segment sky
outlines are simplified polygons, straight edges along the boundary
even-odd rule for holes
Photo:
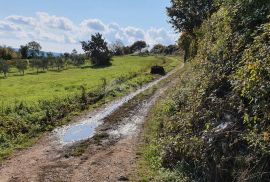
[[[102,33],[107,42],[112,43],[118,40],[122,41],[125,45],[129,45],[138,40],[145,40],[151,46],[158,43],[167,45],[174,44],[178,36],[171,27],[168,22],[168,18],[166,14],[166,7],[170,5],[170,0],[7,0],[0,0],[1,7],[0,16],[0,45],[4,45],[18,48],[30,41],[36,41],[40,43],[43,51],[60,52],[70,52],[74,48],[81,52],[81,48],[80,41],[90,40],[91,36],[97,32]]]

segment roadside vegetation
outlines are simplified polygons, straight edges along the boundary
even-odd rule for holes
[[[92,36],[90,40],[81,42],[82,48],[85,52],[80,54],[75,50],[70,53],[61,54],[42,52],[42,46],[37,42],[33,41],[21,46],[18,51],[9,47],[0,47],[0,73],[3,74],[0,80],[0,159],[2,159],[10,154],[16,149],[25,147],[29,145],[43,133],[51,130],[70,121],[74,116],[78,115],[84,111],[101,105],[118,97],[122,96],[135,90],[158,77],[157,75],[150,74],[150,70],[151,66],[158,65],[163,66],[168,72],[180,63],[173,55],[173,53],[164,55],[158,54],[154,54],[150,55],[149,51],[142,50],[148,45],[143,41],[138,41],[130,46],[125,46],[119,41],[111,45],[106,42],[102,35],[98,33]],[[179,50],[175,50],[175,54]]]
[[[145,142],[141,150],[142,156],[139,165],[139,173],[142,177],[141,181],[268,181],[270,177],[270,152],[269,141],[270,127],[269,123],[270,119],[270,87],[270,56],[270,5],[268,0],[204,1],[171,0],[171,5],[167,10],[172,23],[176,30],[181,31],[182,35],[179,40],[179,45],[184,52],[185,70],[182,74],[179,84],[168,92],[167,98],[160,101],[153,110],[146,125]]]
[[[118,97],[122,96],[153,80],[159,76],[150,74],[150,70],[151,66],[158,65],[163,66],[168,72],[179,64],[178,60],[172,56],[178,49],[173,53],[164,55],[160,54],[150,54],[148,50],[142,50],[148,46],[145,41],[138,41],[130,46],[124,46],[121,42],[117,41],[111,45],[107,43],[101,34],[98,33],[92,36],[90,40],[81,42],[84,53],[78,53],[75,49],[70,53],[59,54],[43,52],[42,47],[38,42],[33,41],[21,46],[18,51],[9,47],[4,46],[0,47],[0,73],[2,73],[2,77],[0,77],[0,159],[7,157],[16,149],[25,147],[30,145],[43,133],[68,122],[75,116],[86,110],[99,106]]]
[[[167,71],[171,70],[178,64],[178,60],[174,57],[159,57],[151,56],[147,57],[131,56],[126,56],[113,58],[112,66],[103,68],[87,68],[83,69],[75,68],[59,72],[47,72],[38,76],[34,75],[25,75],[24,77],[12,76],[8,79],[0,80],[1,86],[0,90],[2,103],[0,111],[0,158],[4,157],[8,155],[15,149],[31,144],[31,139],[34,139],[45,131],[51,130],[56,127],[70,121],[72,117],[77,115],[84,110],[96,107],[118,97],[133,91],[139,87],[158,77],[150,74],[150,66],[158,64],[164,66]]]

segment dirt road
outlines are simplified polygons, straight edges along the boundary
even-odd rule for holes
[[[103,124],[97,128],[94,136],[90,139],[68,145],[60,145],[56,136],[52,133],[46,134],[33,146],[18,152],[9,159],[3,163],[0,169],[0,182],[13,181],[27,182],[30,181],[40,181],[44,182],[49,181],[90,181],[95,182],[130,181],[130,176],[136,170],[137,147],[140,142],[140,134],[143,129],[142,125],[146,117],[149,110],[156,100],[163,95],[166,90],[174,85],[178,78],[175,72],[164,80],[160,82],[158,88],[153,91],[153,89],[137,96],[120,107],[112,113],[103,119]]]

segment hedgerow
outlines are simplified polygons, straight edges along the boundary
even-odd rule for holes
[[[172,90],[170,96],[160,108],[159,112],[155,111],[150,122],[159,124],[151,138],[147,140],[147,144],[158,149],[147,158],[157,158],[159,167],[158,171],[169,170],[175,174],[175,179],[180,179],[184,176],[188,177],[189,181],[268,181],[270,177],[270,147],[269,143],[270,123],[270,56],[270,3],[266,0],[250,0],[222,1],[215,1],[215,10],[198,26],[193,28],[192,32],[198,45],[188,45],[189,49],[197,48],[193,55],[189,55],[190,61],[189,65],[181,78],[181,82],[176,90]],[[171,181],[164,177],[163,181]]]

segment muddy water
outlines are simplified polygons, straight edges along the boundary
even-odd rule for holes
[[[103,124],[103,119],[108,116],[115,111],[124,104],[131,100],[132,99],[139,94],[154,86],[171,75],[174,71],[169,73],[165,76],[158,79],[144,86],[136,91],[125,96],[110,103],[100,110],[95,112],[87,117],[87,119],[84,119],[78,122],[65,126],[56,129],[54,132],[59,140],[60,143],[64,145],[71,144],[79,141],[88,139],[94,136],[97,127]],[[129,128],[134,128],[131,126],[125,126]],[[124,131],[128,128],[123,128],[123,132]]]

